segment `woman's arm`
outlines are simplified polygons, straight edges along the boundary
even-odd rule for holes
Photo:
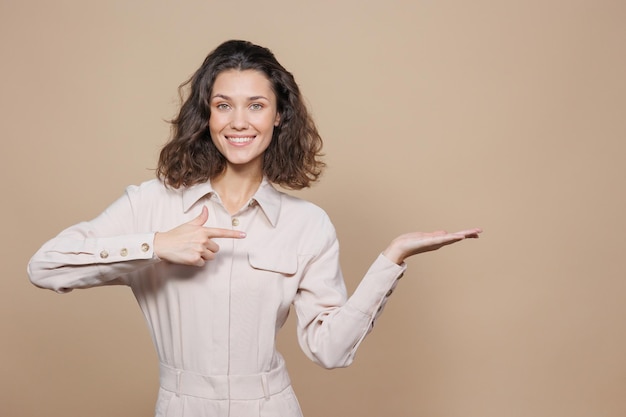
[[[209,215],[205,206],[199,216],[167,231],[160,232],[158,228],[163,226],[163,217],[176,219],[181,213],[160,210],[168,202],[161,199],[170,198],[151,187],[129,186],[124,195],[93,220],[75,225],[65,230],[42,246],[30,260],[27,270],[33,285],[63,293],[73,289],[115,284],[124,284],[129,273],[162,260],[178,264],[201,266],[207,261],[213,259],[219,248],[212,238],[243,238],[246,234],[233,230],[204,227]]]
[[[79,223],[66,229],[43,245],[30,260],[27,270],[32,283],[38,287],[50,289],[61,293],[68,292],[73,289],[123,283],[123,275],[158,261],[153,249],[154,232],[137,230],[135,218],[140,203],[137,198],[137,187],[128,187],[125,194],[111,205],[101,214],[91,221]]]
[[[339,249],[334,230],[328,220],[326,228],[329,238],[328,243],[319,255],[309,264],[294,303],[298,319],[298,338],[302,349],[309,358],[325,368],[346,367],[353,362],[357,349],[365,337],[371,330],[376,319],[380,314],[406,268],[403,262],[407,257],[418,253],[435,250],[468,237],[478,237],[479,229],[449,234],[444,232],[426,233],[410,233],[394,239],[387,249],[375,260],[351,297],[347,299],[345,287],[339,264]]]

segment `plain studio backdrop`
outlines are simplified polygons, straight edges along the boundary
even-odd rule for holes
[[[395,235],[414,230],[485,228],[482,238],[409,259],[409,270],[350,368],[326,371],[309,362],[298,349],[292,317],[278,338],[306,416],[515,417],[621,417],[626,415],[626,232],[624,183],[626,178],[626,3],[617,0],[467,1],[210,1],[188,0],[34,1],[0,0],[0,115],[2,123],[2,270],[0,284],[0,415],[8,417],[67,417],[152,416],[158,386],[157,359],[142,316],[128,287],[99,288],[60,295],[32,287],[25,273],[28,259],[44,242],[69,225],[92,218],[123,193],[125,186],[153,178],[159,150],[170,134],[166,120],[174,116],[178,105],[177,86],[192,74],[210,50],[229,38],[247,39],[269,47],[296,77],[325,141],[327,170],[320,184],[297,194],[327,209],[338,231],[347,286],[352,291],[369,265]]]

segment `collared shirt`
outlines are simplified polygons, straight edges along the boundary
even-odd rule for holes
[[[144,314],[162,364],[207,375],[243,375],[269,371],[282,364],[282,358],[275,348],[275,335],[285,321],[292,304],[297,317],[297,335],[301,348],[310,359],[327,368],[348,366],[405,269],[381,255],[376,259],[352,296],[348,299],[339,263],[339,247],[334,228],[326,213],[314,204],[278,191],[265,179],[250,201],[234,215],[229,214],[209,182],[182,189],[167,188],[157,179],[128,187],[125,194],[95,219],[68,228],[42,246],[29,263],[29,276],[35,285],[61,292],[104,285],[121,284],[130,286]],[[242,239],[214,238],[220,248],[215,257],[202,267],[179,265],[160,260],[153,252],[154,233],[167,231],[197,217],[203,206],[207,206],[209,215],[206,227],[225,228],[244,231],[248,235]]]

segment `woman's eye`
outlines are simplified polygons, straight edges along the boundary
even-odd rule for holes
[[[263,106],[262,105],[258,103],[255,103],[250,106],[250,108],[253,110],[261,110]]]
[[[222,103],[218,104],[217,104],[216,108],[220,110],[225,110],[229,108],[228,104]]]

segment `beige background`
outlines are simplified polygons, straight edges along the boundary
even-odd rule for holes
[[[37,1],[0,0],[0,98],[2,175],[0,309],[0,415],[9,417],[54,416],[74,417],[151,416],[158,383],[156,357],[137,305],[127,288],[105,288],[60,295],[30,286],[24,270],[29,257],[46,240],[68,225],[93,217],[123,192],[124,186],[151,178],[159,149],[170,133],[164,120],[173,116],[177,105],[176,87],[196,69],[207,53],[225,39],[244,38],[270,47],[298,79],[324,137],[329,168],[319,186],[298,194],[326,208],[338,229],[348,287],[353,289],[371,261],[393,236],[403,231],[484,227],[484,238],[411,259],[407,275],[350,369],[326,371],[310,363],[298,349],[291,321],[279,339],[306,416],[531,417],[626,416],[626,233],[624,183],[626,176],[626,3],[618,0],[466,1],[252,1],[81,0]]]

